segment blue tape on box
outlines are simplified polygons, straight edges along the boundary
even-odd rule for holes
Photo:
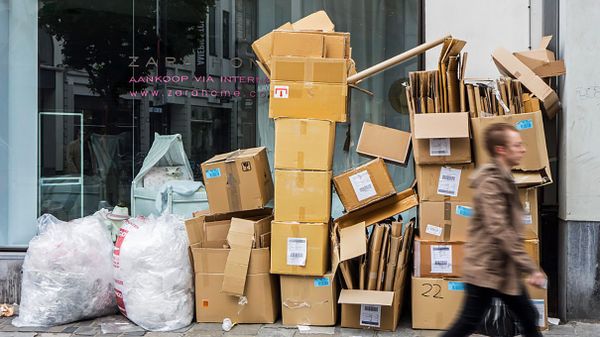
[[[464,206],[458,205],[456,208],[456,214],[464,217],[471,218],[473,214],[473,211],[471,207]]]
[[[527,120],[522,120],[518,122],[515,124],[515,128],[518,130],[522,130],[531,129],[533,128],[533,123],[532,119],[525,119]]]
[[[453,291],[464,291],[465,289],[465,282],[451,281],[449,282],[448,283],[448,290]]]
[[[220,177],[221,176],[221,172],[219,168],[213,168],[215,169],[210,169],[205,171],[205,175],[207,179]]]
[[[330,286],[330,281],[328,278],[324,277],[325,278],[315,278],[314,281],[314,286],[317,287],[321,287]]]

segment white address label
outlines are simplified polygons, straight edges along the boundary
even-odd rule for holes
[[[448,274],[452,273],[452,246],[448,245],[432,245],[431,248],[431,273],[441,273]]]
[[[427,224],[425,232],[428,234],[430,234],[438,237],[442,235],[443,229],[442,227],[437,226],[429,224]]]
[[[439,138],[435,139],[430,139],[430,156],[449,156],[451,155],[451,151],[450,140],[449,138]]]
[[[460,183],[461,173],[461,169],[456,169],[448,167],[441,167],[440,174],[437,191],[438,194],[443,195],[454,197],[458,196],[458,192]]]
[[[373,305],[361,304],[360,319],[360,325],[363,326],[376,327],[380,327],[381,323],[381,305]]]
[[[358,201],[364,200],[374,196],[377,194],[375,188],[367,171],[363,171],[353,175],[349,177],[349,179],[353,188]]]
[[[287,238],[287,265],[296,266],[306,266],[307,244],[307,238]]]

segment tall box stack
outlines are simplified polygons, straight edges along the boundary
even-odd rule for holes
[[[440,58],[438,70],[414,72],[410,74],[410,86],[407,90],[407,95],[413,139],[413,144],[419,199],[418,235],[415,239],[414,248],[412,287],[413,328],[424,329],[445,329],[457,313],[462,292],[458,293],[455,289],[462,287],[462,262],[464,254],[464,244],[467,239],[467,225],[472,212],[472,192],[469,186],[469,177],[474,169],[471,153],[471,137],[469,112],[464,112],[459,98],[462,70],[459,54],[466,42],[453,39],[444,44]],[[436,303],[425,302],[432,297],[436,299]],[[419,312],[430,312],[426,317]],[[423,90],[429,87],[435,90]],[[446,296],[439,296],[443,292]]]
[[[337,286],[331,268],[330,242],[331,190],[332,168],[336,122],[346,122],[347,92],[347,76],[355,70],[350,55],[350,34],[334,32],[334,25],[323,10],[310,15],[292,24],[287,24],[260,38],[252,46],[257,56],[259,65],[270,80],[269,116],[275,119],[275,135],[274,164],[275,172],[274,213],[271,242],[271,274],[280,274],[283,321],[284,325],[335,325],[337,317]]]

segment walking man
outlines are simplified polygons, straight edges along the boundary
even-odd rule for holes
[[[531,303],[521,278],[527,275],[527,282],[534,286],[543,287],[546,281],[545,277],[525,251],[521,235],[523,228],[523,210],[511,172],[512,167],[519,165],[526,151],[519,133],[512,125],[501,123],[491,125],[485,131],[485,145],[492,161],[481,168],[472,176],[471,187],[475,189],[473,204],[474,213],[468,229],[469,241],[466,246],[465,265],[463,269],[466,294],[461,313],[450,329],[442,336],[447,337],[467,336],[475,332],[487,310],[491,307],[493,297],[500,298],[516,316],[521,324],[524,337],[538,337],[542,336],[537,329],[537,312]]]

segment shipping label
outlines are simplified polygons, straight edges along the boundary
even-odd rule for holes
[[[360,319],[360,326],[376,327],[380,327],[381,323],[381,305],[373,305],[361,304]]]
[[[454,197],[457,197],[460,183],[461,173],[461,169],[456,169],[448,167],[442,167],[440,173],[437,191],[438,194],[443,195]]]
[[[431,245],[431,273],[435,273],[452,274],[452,246],[448,245]]]
[[[364,200],[374,196],[377,194],[374,186],[369,175],[368,171],[362,171],[349,177],[349,179],[353,188],[358,201]]]
[[[287,238],[287,265],[294,266],[306,266],[307,250],[307,238]]]
[[[428,234],[430,234],[438,237],[442,235],[443,229],[442,227],[437,226],[429,224],[427,224],[425,232]]]
[[[435,139],[430,139],[430,156],[449,156],[451,155],[451,151],[450,140],[449,138],[439,138]]]

